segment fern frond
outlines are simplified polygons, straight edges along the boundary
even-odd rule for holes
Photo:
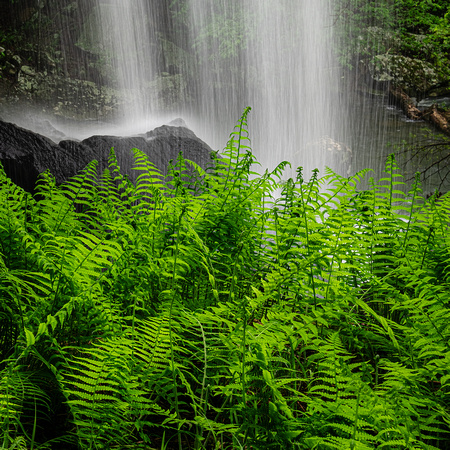
[[[170,413],[152,400],[154,384],[169,365],[169,344],[167,323],[159,319],[141,321],[133,319],[134,325],[126,329],[122,337],[111,338],[95,345],[90,349],[70,358],[64,372],[64,391],[73,415],[78,439],[89,445],[105,445],[114,448],[139,438],[149,442],[149,437],[144,434],[144,427],[152,426],[155,419],[161,424],[164,417],[168,425],[172,420]]]

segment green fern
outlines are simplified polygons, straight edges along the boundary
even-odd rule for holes
[[[152,398],[154,394],[154,381],[169,365],[169,357],[170,343],[168,337],[167,323],[157,319],[138,321],[134,319],[133,326],[125,329],[123,335],[100,342],[82,353],[68,347],[64,352],[75,352],[67,360],[63,375],[64,394],[68,397],[68,404],[73,415],[77,438],[82,448],[122,448],[130,443],[142,440],[147,444],[151,444],[151,438],[146,431],[157,425],[167,424],[174,421],[170,412],[161,408]]]
[[[34,198],[17,187],[0,170],[0,419],[4,447],[50,447],[57,444],[82,448],[168,448],[176,443],[197,449],[218,448],[390,448],[446,449],[450,424],[448,392],[450,383],[448,291],[450,261],[448,223],[450,196],[422,198],[418,177],[407,192],[393,156],[389,157],[382,179],[365,181],[367,170],[345,179],[328,170],[323,178],[315,170],[308,181],[300,168],[295,178],[282,181],[287,162],[261,175],[255,172],[256,162],[250,150],[246,108],[221,156],[215,156],[215,168],[204,170],[179,155],[164,172],[157,169],[142,152],[134,148],[135,174],[123,176],[112,148],[107,169],[98,175],[95,161],[60,187],[48,172],[40,177]],[[52,436],[44,431],[47,423],[65,417]]]
[[[49,417],[51,405],[51,401],[48,395],[45,391],[48,387],[38,371],[33,372],[20,365],[14,365],[15,361],[11,360],[7,368],[0,372],[0,427],[2,443],[2,448],[12,448],[20,442],[26,442],[22,437],[25,435],[28,442],[33,442],[38,428],[43,427],[45,422],[50,423]]]

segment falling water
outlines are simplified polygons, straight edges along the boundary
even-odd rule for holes
[[[80,32],[74,40],[69,35],[65,41],[91,55],[88,59],[101,76],[96,80],[99,88],[115,88],[119,107],[115,122],[108,128],[98,120],[88,128],[77,121],[73,127],[58,128],[68,137],[83,138],[93,134],[130,134],[143,133],[175,118],[182,117],[193,131],[215,149],[223,149],[230,133],[245,107],[252,106],[249,125],[252,150],[262,166],[272,168],[284,159],[292,163],[291,177],[297,166],[303,166],[306,173],[317,167],[322,173],[327,165],[344,176],[369,166],[381,173],[385,156],[423,125],[408,123],[401,112],[389,109],[385,101],[356,95],[351,82],[341,83],[344,74],[335,57],[338,38],[334,25],[336,19],[335,2],[326,0],[90,0],[90,6],[80,18]],[[354,34],[352,38],[361,46],[360,36]],[[411,164],[411,172],[417,171],[417,165]]]
[[[148,85],[156,72],[157,61],[152,50],[157,39],[154,31],[152,10],[148,8],[148,2],[140,0],[99,0],[94,12],[98,26],[91,29],[97,32],[89,37],[90,47],[98,45],[98,52],[106,60],[105,64],[112,69],[111,77],[115,82],[121,94],[121,119],[131,123],[137,118],[147,117],[153,113],[153,104],[148,94]]]
[[[264,166],[271,166],[285,159],[296,165],[300,164],[309,168],[325,166],[330,157],[323,140],[336,140],[342,125],[338,99],[338,88],[339,74],[332,56],[332,17],[329,0],[278,1],[264,0],[249,0],[245,2],[235,2],[226,0],[222,1],[222,15],[213,20],[214,14],[220,10],[216,3],[205,0],[194,0],[190,16],[192,37],[199,36],[199,30],[207,30],[209,37],[197,45],[200,68],[198,79],[199,102],[197,108],[203,134],[214,134],[222,128],[229,128],[247,104],[253,107],[250,123],[250,128],[254,152]],[[221,65],[221,55],[227,57],[227,66]],[[214,125],[204,121],[204,118],[214,118]],[[242,50],[237,50],[238,42]]]
[[[117,83],[124,96],[121,118],[122,122],[134,124],[168,112],[183,116],[195,131],[216,149],[223,148],[230,132],[246,106],[253,107],[249,125],[253,151],[263,166],[272,167],[283,159],[310,169],[330,164],[330,147],[342,136],[342,115],[338,100],[339,71],[333,58],[332,37],[332,16],[330,0],[248,0],[244,2],[235,0],[191,0],[185,16],[187,32],[177,35],[180,29],[167,30],[173,45],[169,48],[166,38],[156,31],[161,15],[161,5],[143,0],[98,0],[97,17],[101,25],[100,45],[111,60]],[[181,90],[184,85],[187,95],[179,95],[178,107],[164,108],[154,91],[161,88],[161,80],[172,81],[177,74],[183,82],[178,85]],[[176,61],[169,68],[169,60]]]

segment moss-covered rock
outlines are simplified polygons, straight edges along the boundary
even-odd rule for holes
[[[423,97],[431,88],[439,83],[444,81],[435,69],[433,65],[425,61],[420,60],[401,55],[382,54],[374,57],[370,66],[372,75],[375,80],[390,82],[400,87],[410,95],[416,97]]]

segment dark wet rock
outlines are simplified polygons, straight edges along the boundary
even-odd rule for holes
[[[211,165],[211,159],[212,149],[204,142],[197,137],[194,132],[183,126],[177,126],[163,125],[147,133],[147,143],[149,151],[148,154],[150,158],[155,157],[152,160],[157,167],[165,170],[170,160],[175,160],[181,151],[185,159],[194,161],[205,169]]]
[[[0,122],[0,159],[7,175],[18,185],[29,191],[33,190],[39,174],[49,169],[55,178],[57,183],[62,183],[67,177],[67,173],[72,169],[74,173],[82,167],[73,159],[71,154],[57,145],[47,138],[29,131],[7,122]]]
[[[98,161],[98,172],[100,173],[108,167],[108,160],[111,148],[114,148],[118,163],[123,174],[128,174],[131,179],[135,180],[135,171],[130,170],[133,165],[133,149],[138,148],[146,153],[145,139],[141,137],[126,137],[104,136],[92,136],[78,143],[71,141],[64,141],[60,142],[60,146],[71,149],[81,155],[84,153],[85,149],[91,150],[95,155],[94,159]]]
[[[57,144],[45,137],[10,123],[0,121],[0,159],[8,176],[18,185],[29,191],[33,190],[37,179],[40,173],[49,170],[59,184],[74,175],[94,159],[98,161],[99,173],[108,166],[108,160],[111,148],[114,148],[122,173],[127,174],[134,180],[138,174],[132,168],[134,162],[132,149],[136,148],[148,155],[149,160],[165,174],[170,160],[175,160],[181,151],[184,157],[191,160],[205,168],[211,164],[211,148],[197,137],[192,131],[186,128],[165,125],[147,133],[146,137],[139,136],[133,137],[93,136],[80,142],[65,140]]]
[[[212,149],[195,135],[192,131],[184,127],[163,125],[147,133],[145,137],[141,136],[127,137],[103,136],[92,136],[79,143],[71,141],[61,141],[59,145],[63,148],[80,155],[84,154],[86,148],[91,149],[95,154],[95,158],[99,164],[99,171],[107,168],[110,149],[114,148],[118,163],[124,173],[129,175],[131,180],[135,180],[138,172],[131,170],[134,161],[132,149],[137,148],[146,154],[151,162],[164,174],[166,175],[169,162],[176,159],[181,151],[185,159],[191,160],[205,168],[212,164],[211,157]]]
[[[65,134],[53,126],[50,120],[43,118],[37,113],[22,114],[20,117],[13,117],[10,121],[16,124],[21,127],[33,132],[44,136],[48,138],[52,141],[56,143],[63,139],[68,137]]]

